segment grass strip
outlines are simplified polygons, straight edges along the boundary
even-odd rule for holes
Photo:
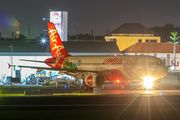
[[[0,94],[0,97],[13,96],[11,97],[16,96],[24,96],[24,94]]]

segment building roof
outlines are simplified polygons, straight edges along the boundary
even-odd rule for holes
[[[120,52],[123,53],[173,53],[173,44],[167,43],[135,43],[135,44],[129,47],[122,51]],[[176,53],[180,53],[180,45],[176,45]]]
[[[124,23],[124,24],[117,28],[111,32],[109,33],[112,34],[155,34],[155,33],[143,25],[139,23]]]
[[[86,41],[88,42],[82,41],[76,41],[78,42],[73,41],[71,42],[63,42],[64,45],[67,51],[73,53],[118,53],[120,52],[118,47],[115,42],[98,42]],[[44,44],[40,42],[30,41],[13,41],[15,42],[10,41],[6,42],[7,41],[0,41],[0,52],[11,52],[10,45],[13,45],[13,52],[46,52],[50,53],[50,47],[49,43]]]

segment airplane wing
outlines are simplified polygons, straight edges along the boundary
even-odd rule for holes
[[[10,69],[10,67],[14,67],[27,68],[42,70],[50,70],[57,71],[72,72],[89,72],[101,74],[103,73],[104,74],[111,74],[111,72],[109,71],[96,71],[86,70],[72,69],[67,69],[57,68],[43,67],[28,66],[14,65],[12,65],[8,64]]]
[[[56,63],[54,62],[50,62],[42,61],[32,60],[20,59],[18,60],[23,61],[33,62],[46,63]]]

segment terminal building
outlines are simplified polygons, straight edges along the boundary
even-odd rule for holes
[[[8,63],[12,64],[11,63],[11,59],[13,65],[35,66],[38,67],[48,67],[46,64],[42,63],[23,61],[19,59],[32,60],[43,61],[48,58],[51,58],[50,46],[49,41],[45,43],[43,43],[40,41],[11,41],[7,42],[5,41],[1,41],[0,44],[0,58],[1,60],[0,65],[1,67],[0,72],[1,76],[11,76],[11,69],[8,69]],[[105,42],[77,41],[74,41],[70,42],[63,42],[64,45],[67,51],[73,56],[78,56],[85,55],[85,56],[89,55],[93,56],[100,55],[120,55],[120,52],[115,42]],[[21,69],[17,67],[13,69],[13,77],[17,77],[18,76],[17,72],[20,71],[21,75],[21,80],[25,79],[26,78],[30,75],[32,74],[36,75],[36,69],[24,68]],[[46,72],[46,76],[50,76],[48,72]],[[54,75],[59,73],[57,72],[56,72],[52,74]],[[13,49],[10,48],[13,46]]]

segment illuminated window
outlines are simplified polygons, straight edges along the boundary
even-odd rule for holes
[[[139,38],[138,42],[142,42],[141,38],[140,40]]]
[[[157,40],[150,40],[150,43],[157,43]]]
[[[144,41],[147,43],[149,43],[149,40],[147,39]]]

